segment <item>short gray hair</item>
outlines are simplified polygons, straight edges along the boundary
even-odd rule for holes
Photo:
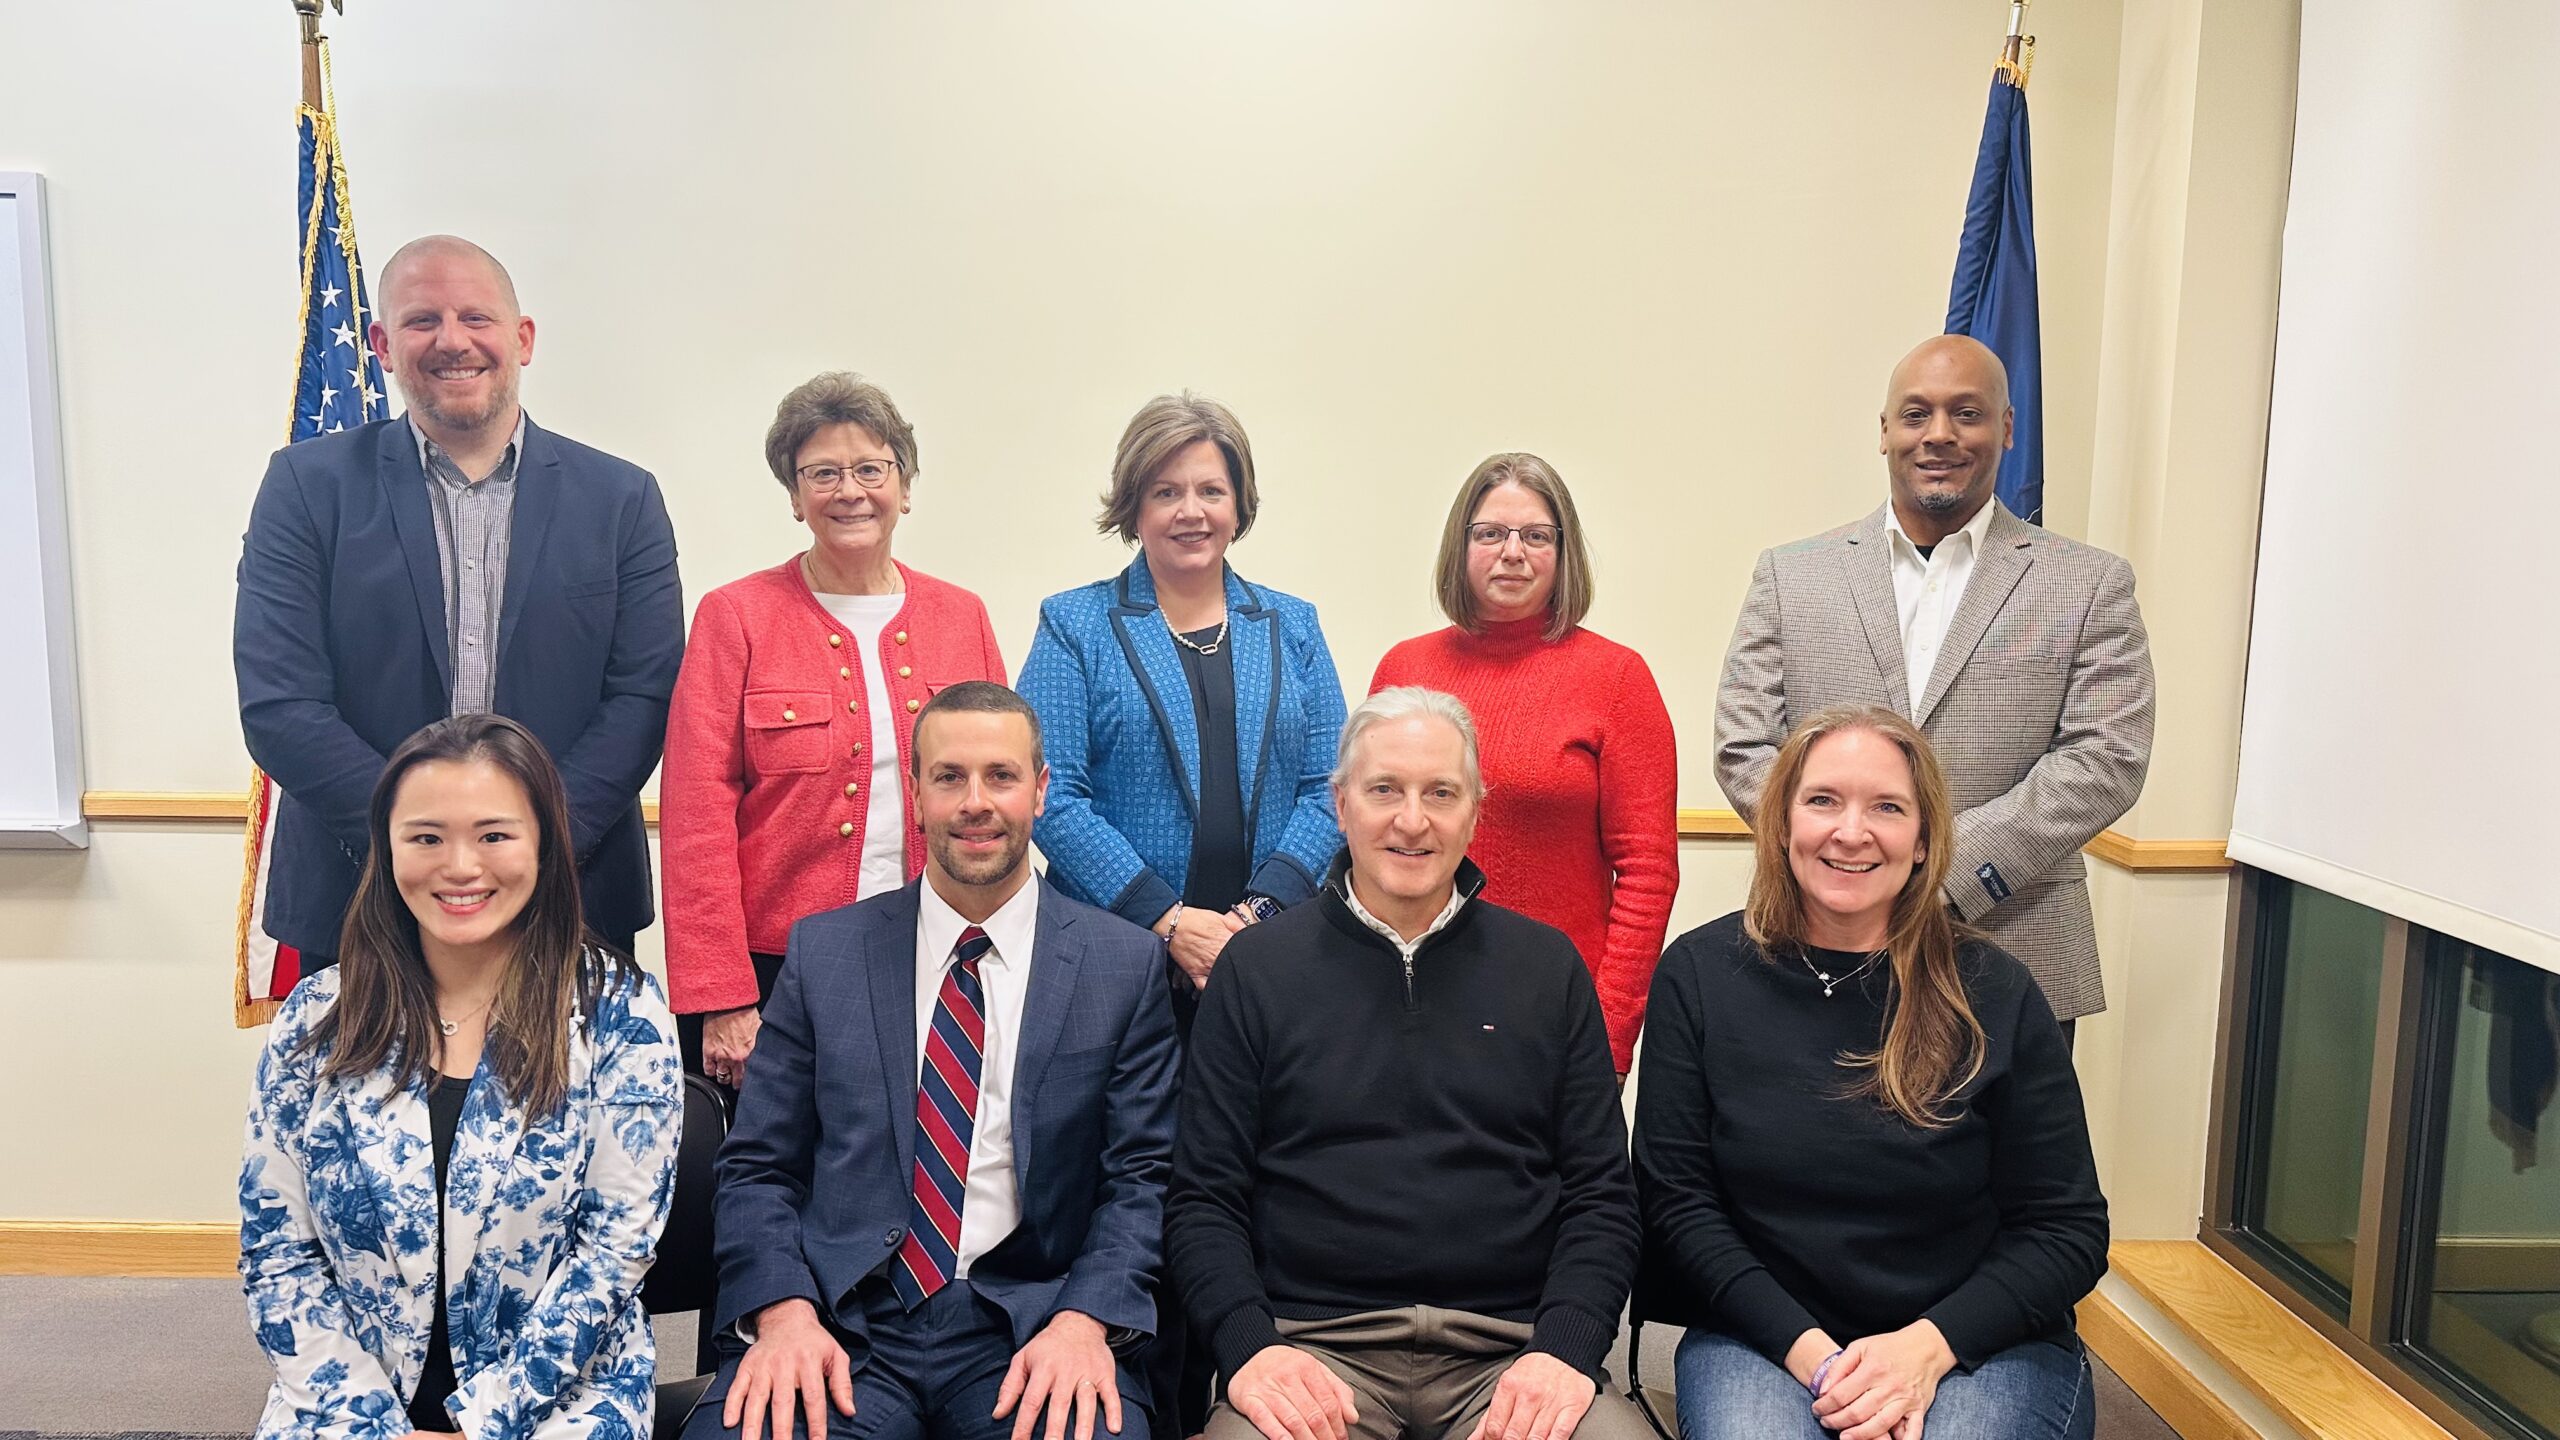
[[[1487,790],[1481,772],[1477,731],[1467,706],[1452,694],[1419,686],[1395,686],[1374,693],[1349,712],[1341,734],[1336,766],[1330,780],[1336,789],[1351,782],[1353,750],[1368,730],[1382,724],[1419,716],[1434,716],[1452,725],[1461,737],[1464,777],[1475,799],[1481,800]]]

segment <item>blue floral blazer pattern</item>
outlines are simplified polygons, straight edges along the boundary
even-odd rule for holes
[[[241,1179],[241,1270],[257,1339],[276,1369],[258,1440],[393,1440],[410,1432],[405,1405],[421,1380],[431,1336],[439,1242],[443,1247],[450,1341],[458,1389],[448,1408],[462,1432],[479,1440],[648,1437],[654,1397],[655,1343],[638,1294],[670,1202],[682,1114],[681,1074],[672,1018],[655,980],[612,983],[571,1036],[569,1094],[558,1114],[529,1120],[482,1066],[466,1099],[447,1167],[448,1233],[440,1225],[425,1088],[397,1088],[388,1070],[356,1080],[319,1078],[324,1054],[297,1054],[301,1039],[338,998],[339,972],[333,966],[301,982],[280,1009],[257,1067]]]

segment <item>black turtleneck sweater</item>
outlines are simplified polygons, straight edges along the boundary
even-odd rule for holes
[[[1473,898],[1405,964],[1397,948],[1347,909],[1340,859],[1319,896],[1232,937],[1204,993],[1187,1055],[1168,1215],[1168,1264],[1190,1315],[1228,1375],[1279,1337],[1273,1318],[1313,1319],[1418,1304],[1532,1324],[1530,1346],[1595,1376],[1613,1339],[1636,1261],[1637,1225],[1613,1064],[1590,972],[1560,931]],[[1483,879],[1470,863],[1457,878],[1470,893]]]
[[[1981,1073],[1950,1101],[1951,1124],[1927,1130],[1842,1091],[1857,1078],[1836,1057],[1878,1046],[1891,985],[1880,966],[1849,979],[1869,957],[1821,951],[1765,957],[1735,913],[1679,938],[1655,971],[1638,1085],[1633,1161],[1644,1215],[1645,1259],[1634,1310],[1638,1318],[1709,1329],[1744,1341],[1778,1364],[1805,1330],[1820,1327],[1838,1344],[1931,1319],[1967,1369],[2019,1342],[2068,1334],[2074,1306],[2104,1274],[2109,1230],[2070,1052],[2043,997],[2021,962],[1982,940],[1965,941],[1957,954],[1965,994],[1989,1041]]]

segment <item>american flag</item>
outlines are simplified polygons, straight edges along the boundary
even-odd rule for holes
[[[298,106],[300,168],[298,216],[302,314],[288,443],[360,425],[388,413],[384,374],[366,336],[371,311],[349,205],[349,184],[331,106]],[[277,792],[272,780],[253,767],[249,786],[243,886],[235,955],[235,1024],[245,1027],[263,1023],[301,977],[299,953],[267,936],[264,925],[271,820]]]

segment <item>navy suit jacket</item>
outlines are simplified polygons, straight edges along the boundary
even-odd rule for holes
[[[856,1285],[892,1264],[908,1224],[914,1168],[918,1076],[915,941],[920,882],[797,922],[750,1063],[735,1123],[718,1158],[719,1328],[783,1299],[806,1298],[852,1339],[856,1368],[867,1359],[867,1325]],[[1039,881],[1034,948],[1011,1089],[1013,1165],[1021,1222],[974,1265],[967,1282],[1008,1314],[1018,1348],[1061,1309],[1075,1309],[1117,1330],[1152,1335],[1173,1127],[1177,1056],[1160,945],[1152,935]],[[1126,1395],[1145,1396],[1123,1349],[1120,1381]]]
[[[419,728],[448,715],[453,681],[445,593],[424,471],[411,427],[401,418],[311,439],[275,452],[258,491],[238,572],[233,661],[248,751],[282,791],[272,835],[266,931],[278,940],[314,954],[332,955],[366,855],[368,799],[390,752]],[[518,467],[492,708],[525,724],[549,749],[564,779],[587,919],[601,934],[628,936],[655,918],[638,790],[657,765],[683,645],[683,610],[672,529],[658,486],[647,471],[539,428],[528,419]]]

